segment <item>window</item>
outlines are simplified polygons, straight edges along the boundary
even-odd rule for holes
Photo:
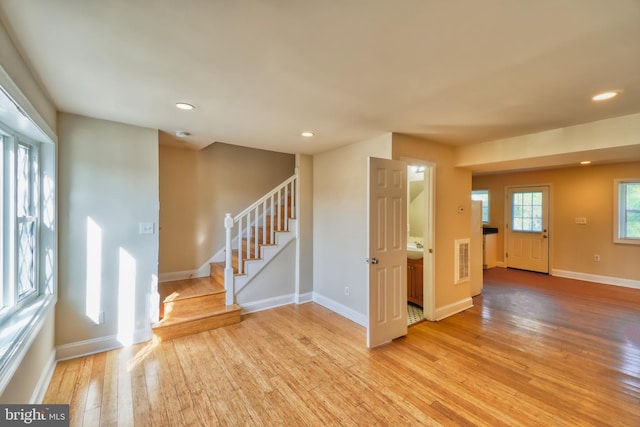
[[[532,191],[530,192],[514,192],[512,199],[512,230],[523,232],[542,232],[542,191]]]
[[[39,195],[39,169],[38,144],[10,134],[0,134],[2,146],[2,160],[0,164],[0,180],[3,184],[1,201],[2,219],[2,246],[0,262],[3,287],[0,299],[0,321],[4,320],[22,306],[42,293],[38,285],[38,263]]]
[[[12,379],[42,326],[50,318],[56,299],[57,279],[56,164],[55,133],[29,103],[27,99],[4,74],[0,72],[0,233],[1,239],[0,252],[0,395]],[[27,108],[19,107],[17,99]],[[11,88],[11,94],[5,89],[5,85]]]
[[[619,179],[615,180],[614,191],[614,242],[619,243],[636,244],[640,244],[640,177],[633,179]]]
[[[482,202],[482,222],[486,224],[489,223],[489,194],[488,190],[473,190],[471,195],[472,200],[478,200]]]

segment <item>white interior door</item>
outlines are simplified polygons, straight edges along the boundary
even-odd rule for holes
[[[367,346],[374,347],[388,342],[407,333],[407,260],[406,249],[407,189],[406,163],[402,161],[370,158],[369,169],[369,290]]]
[[[549,273],[549,207],[549,186],[529,187],[509,188],[507,193],[508,219],[506,226],[507,232],[507,251],[506,255],[507,267],[515,268],[545,273]]]

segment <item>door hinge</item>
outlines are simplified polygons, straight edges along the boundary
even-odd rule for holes
[[[508,252],[506,252],[505,255],[506,258],[508,258]]]

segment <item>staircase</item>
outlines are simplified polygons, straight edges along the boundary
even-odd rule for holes
[[[154,335],[163,340],[167,340],[241,322],[241,307],[235,304],[235,295],[242,289],[296,236],[295,228],[296,195],[296,174],[272,190],[235,217],[227,214],[225,220],[226,239],[225,250],[220,252],[224,255],[224,260],[213,258],[209,268],[209,276],[161,283],[158,285],[160,296],[160,322],[153,327]]]

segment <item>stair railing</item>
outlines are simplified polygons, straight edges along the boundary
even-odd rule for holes
[[[295,214],[296,204],[296,197],[297,175],[293,175],[263,196],[258,200],[234,217],[230,213],[226,213],[224,223],[226,233],[225,246],[225,265],[224,280],[226,292],[226,305],[233,305],[235,292],[234,287],[233,251],[236,251],[238,263],[238,274],[246,274],[245,260],[259,259],[261,257],[260,250],[260,245],[276,245],[275,235],[276,231],[289,231],[289,218]]]

